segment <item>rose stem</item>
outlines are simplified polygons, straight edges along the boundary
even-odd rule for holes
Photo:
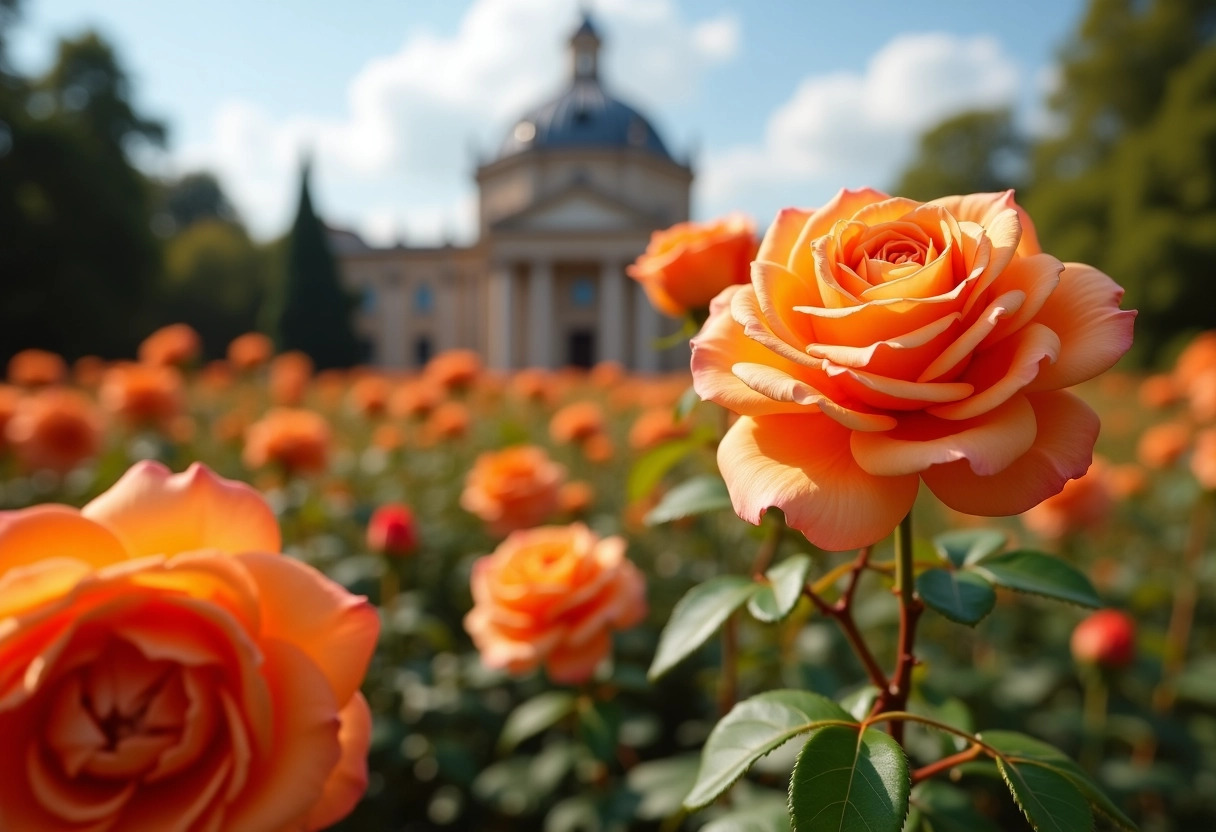
[[[917,622],[924,606],[915,594],[913,557],[912,518],[910,510],[896,529],[894,541],[896,564],[896,590],[898,594],[900,623],[896,665],[890,684],[876,705],[877,713],[888,710],[903,711],[906,707],[910,690],[911,675],[916,662],[914,645]],[[902,745],[904,732],[902,721],[890,722],[890,734]]]
[[[855,623],[851,611],[852,601],[861,575],[868,568],[872,547],[867,546],[859,550],[857,557],[848,568],[849,580],[839,600],[832,604],[825,602],[811,586],[804,588],[804,593],[815,605],[820,612],[836,621],[866,671],[871,683],[881,691],[888,687],[888,682],[884,673],[865,642]]]
[[[1108,705],[1108,689],[1101,669],[1096,665],[1087,665],[1082,670],[1083,709],[1082,713],[1083,725],[1083,738],[1079,758],[1082,767],[1093,773],[1101,762]]]
[[[1183,565],[1177,576],[1173,605],[1167,631],[1161,680],[1153,694],[1153,707],[1162,714],[1171,709],[1176,697],[1177,677],[1184,665],[1197,602],[1198,576],[1211,518],[1213,497],[1216,492],[1209,491],[1202,494],[1197,501],[1192,516]]]

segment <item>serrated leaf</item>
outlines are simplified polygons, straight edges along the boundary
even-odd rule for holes
[[[1136,832],[1137,826],[1106,794],[1077,763],[1057,748],[1027,735],[1008,731],[986,731],[979,735],[982,741],[1008,759],[1021,763],[1033,764],[1048,768],[1069,780],[1093,806],[1097,811],[1121,829],[1131,832]]]
[[[548,729],[574,710],[576,703],[575,695],[566,691],[549,691],[540,694],[520,704],[508,716],[498,741],[498,749],[500,753],[508,753],[525,740]]]
[[[859,722],[868,716],[881,692],[878,688],[872,685],[867,685],[850,693],[840,700],[840,705],[854,717]]]
[[[941,559],[957,568],[979,562],[998,552],[1006,545],[1007,537],[1005,533],[995,529],[974,529],[970,530],[951,530],[933,537],[934,548]]]
[[[660,636],[654,659],[648,672],[648,679],[654,681],[703,644],[733,612],[745,603],[759,589],[759,585],[741,576],[720,576],[693,587],[678,602]]]
[[[913,791],[910,798],[910,805],[916,809],[921,819],[921,829],[933,832],[1001,832],[995,823],[978,812],[969,794],[963,790],[938,780],[929,780],[919,784]]]
[[[642,499],[649,495],[668,472],[706,442],[712,435],[712,430],[702,427],[687,437],[666,442],[648,451],[639,457],[630,470],[626,485],[626,495],[631,502]]]
[[[861,731],[847,726],[829,726],[815,732],[807,742],[799,756],[790,781],[790,807],[794,831],[804,832],[900,832],[907,812],[910,784],[908,764],[902,748],[891,736],[875,729]]]
[[[834,701],[808,691],[777,690],[763,693],[737,704],[716,725],[706,741],[696,782],[683,803],[691,810],[706,805],[725,791],[759,759],[797,735],[810,731],[827,722],[854,722],[853,718]]]
[[[675,487],[662,498],[659,504],[645,516],[644,523],[649,526],[657,525],[683,518],[732,507],[731,499],[724,482],[719,475],[703,475],[688,480]]]
[[[1043,553],[1026,550],[1020,550],[991,557],[968,568],[983,576],[996,585],[1021,592],[1029,593],[1093,608],[1102,607],[1102,602],[1088,579],[1072,566],[1057,558]]]
[[[748,602],[748,610],[755,619],[766,623],[772,623],[782,620],[793,610],[802,594],[812,562],[808,555],[798,554],[787,559],[769,569],[764,575],[770,584],[761,588]]]
[[[952,621],[974,626],[991,612],[996,602],[996,593],[988,582],[974,573],[941,569],[929,569],[917,576],[916,581],[917,592],[926,605]]]
[[[1093,827],[1093,814],[1087,801],[1069,779],[1049,768],[1029,763],[1019,763],[998,757],[997,766],[1014,800],[1037,832],[1089,832]]]

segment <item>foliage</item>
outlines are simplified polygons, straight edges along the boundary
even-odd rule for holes
[[[912,199],[926,201],[942,195],[999,191],[1019,187],[1024,178],[1025,140],[1016,130],[1010,109],[965,112],[947,119],[921,136],[917,154],[904,170],[893,192]]]

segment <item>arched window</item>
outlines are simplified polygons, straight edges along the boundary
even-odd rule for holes
[[[426,284],[422,284],[415,288],[413,304],[415,312],[420,315],[428,315],[433,311],[434,303],[434,293],[432,288]]]

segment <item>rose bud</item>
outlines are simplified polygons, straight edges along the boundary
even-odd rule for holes
[[[375,553],[390,556],[405,556],[413,553],[418,545],[417,524],[411,511],[405,505],[393,503],[380,506],[372,514],[367,529],[367,544],[369,549]]]
[[[1106,668],[1120,668],[1129,665],[1135,656],[1136,625],[1134,619],[1124,612],[1113,609],[1105,609],[1094,613],[1081,622],[1074,630],[1071,639],[1071,651],[1075,660],[1082,664],[1096,665]]]

